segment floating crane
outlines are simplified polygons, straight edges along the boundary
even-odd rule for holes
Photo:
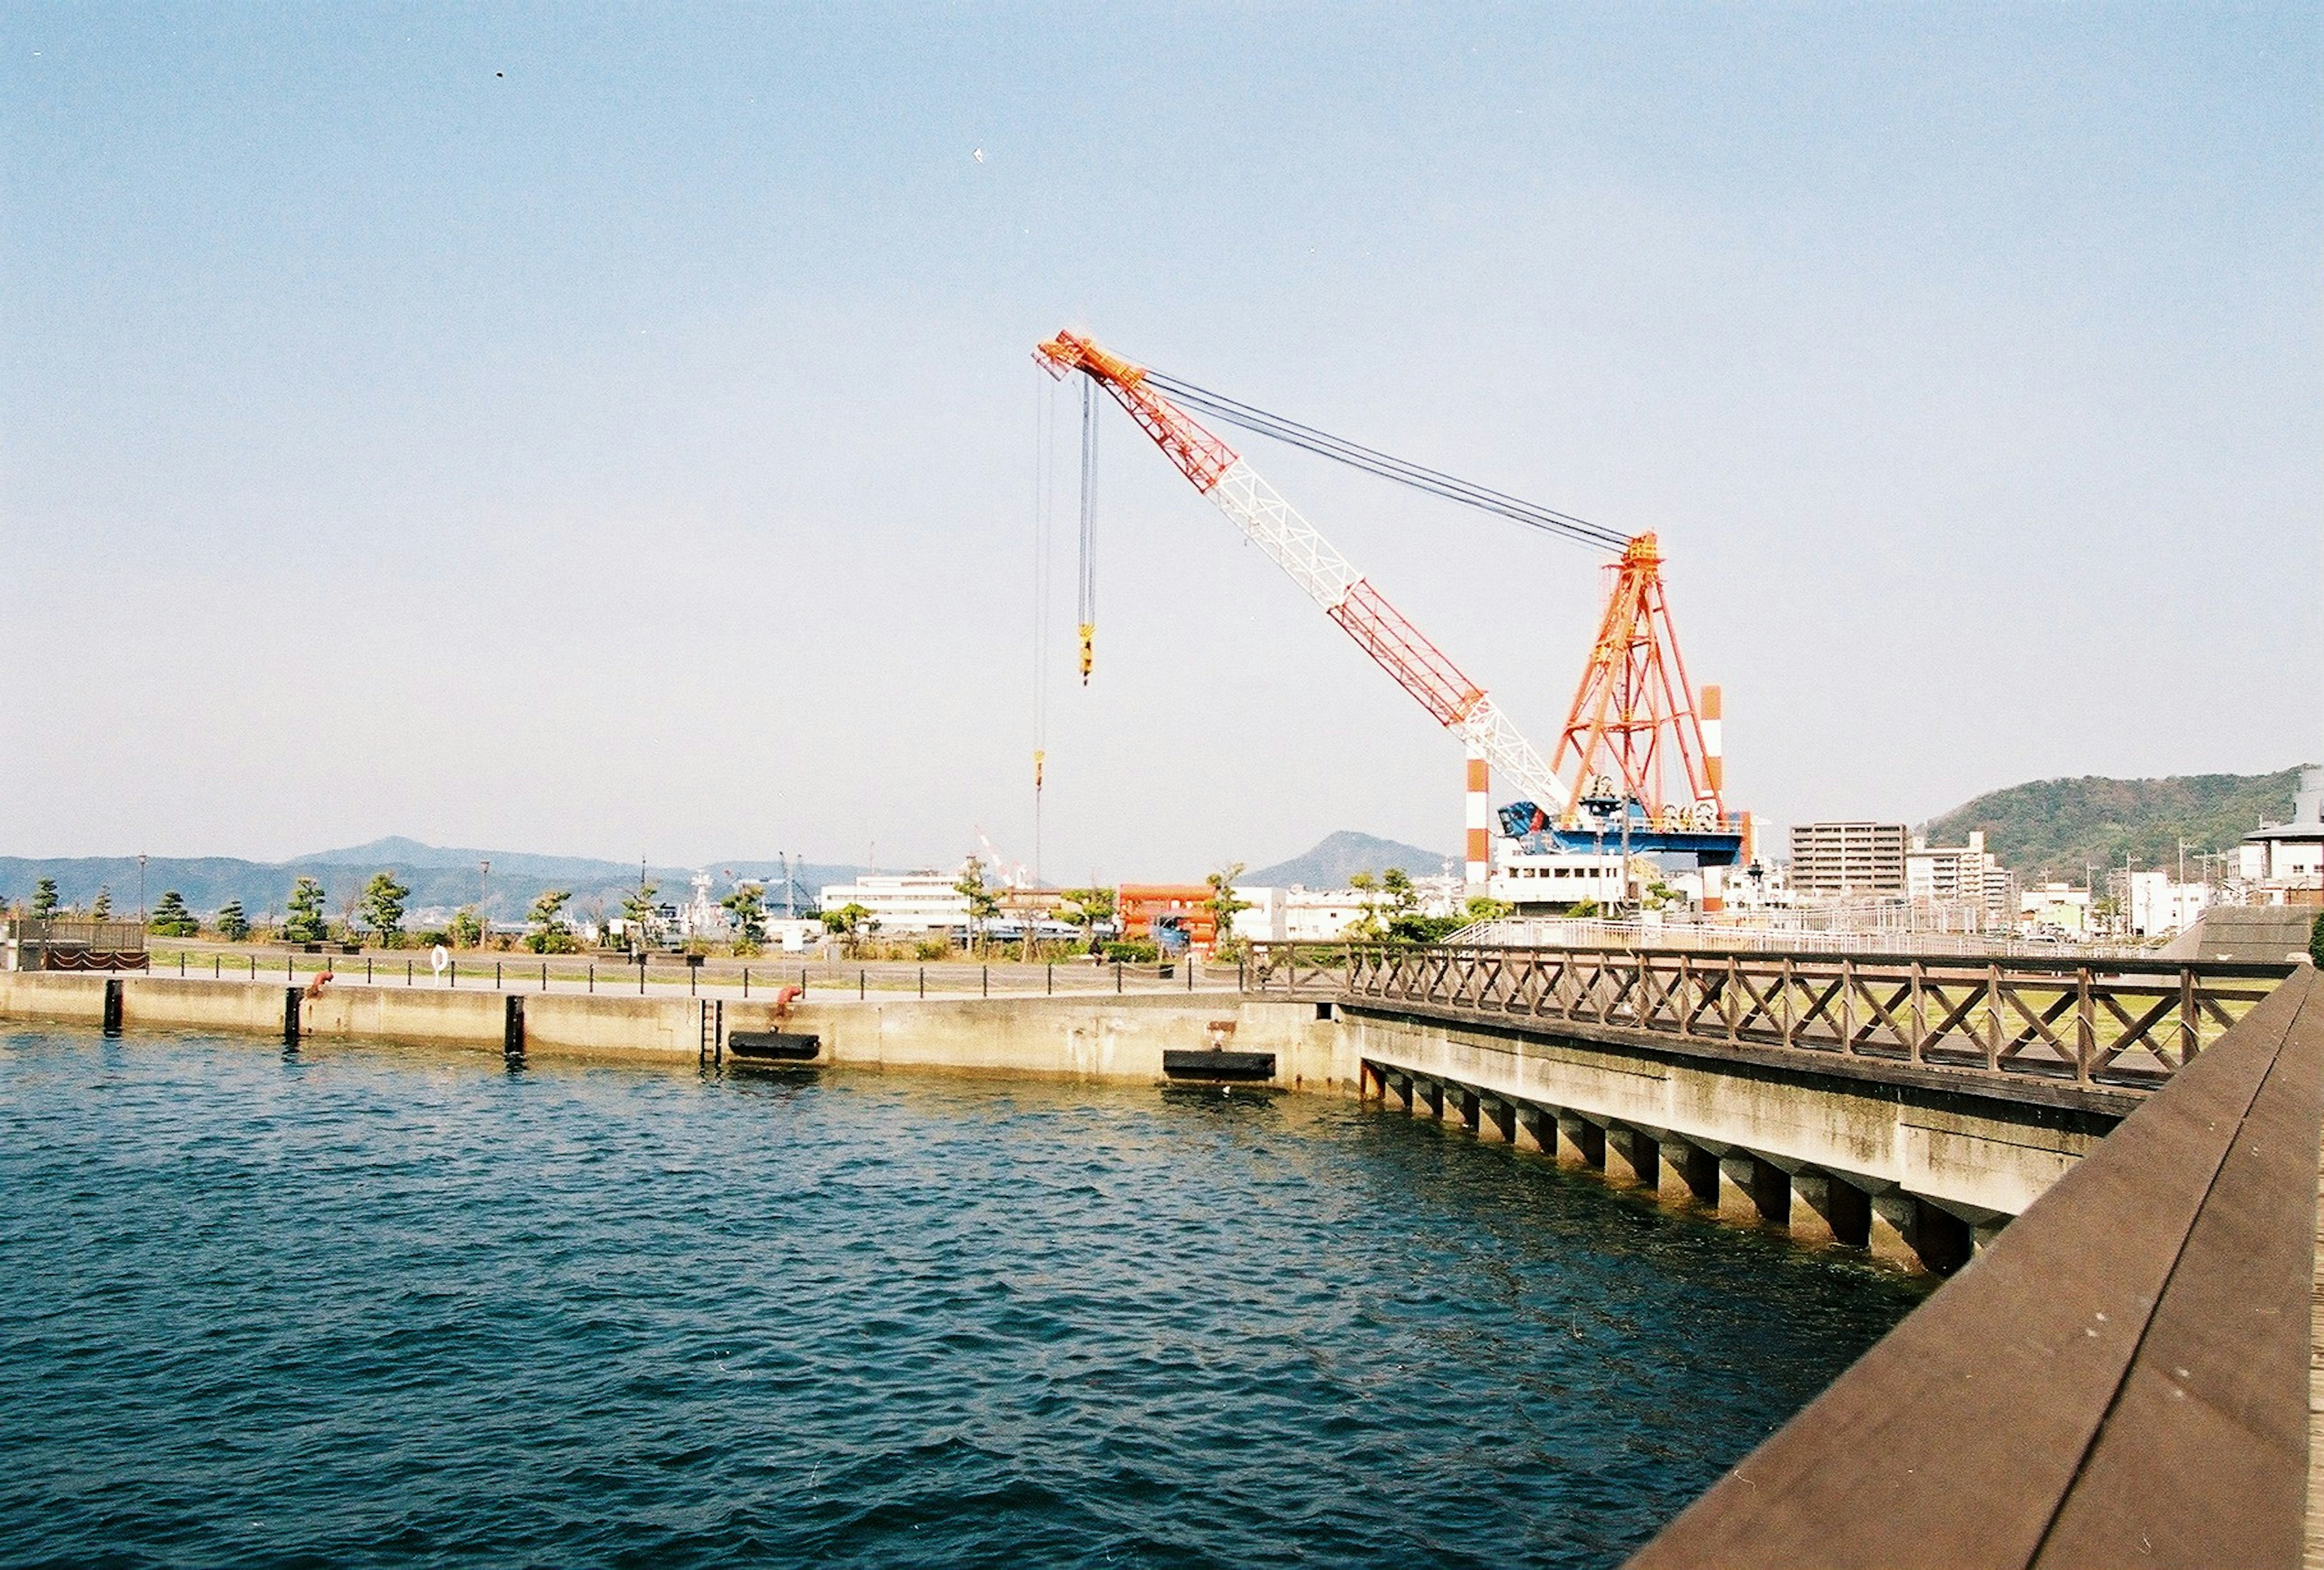
[[[1719,751],[1718,688],[1706,688],[1702,706],[1693,701],[1659,577],[1661,556],[1652,533],[1633,538],[1385,455],[1188,384],[1106,351],[1087,337],[1066,330],[1036,347],[1036,362],[1060,381],[1078,371],[1111,395],[1188,479],[1469,751],[1468,876],[1477,885],[1489,873],[1489,776],[1528,795],[1502,811],[1503,831],[1537,848],[1586,849],[1625,826],[1633,848],[1691,853],[1705,866],[1733,863],[1745,828],[1725,814]],[[1419,489],[1618,554],[1597,639],[1553,760],[1548,762],[1489,697],[1231,448],[1180,405]]]

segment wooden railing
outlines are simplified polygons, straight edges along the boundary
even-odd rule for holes
[[[1656,1033],[1685,1040],[1765,1046],[2065,1081],[2150,1088],[2176,1073],[2275,988],[2292,968],[2285,965],[2197,965],[2032,959],[1979,960],[1899,956],[1824,956],[1356,944],[1261,946],[1253,956],[1251,989],[1259,993],[1423,1005],[1462,1013]]]

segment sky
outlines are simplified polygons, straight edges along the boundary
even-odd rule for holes
[[[1072,675],[1077,396],[1036,371],[1032,346],[1066,325],[1205,388],[1627,532],[1655,531],[1689,669],[1725,688],[1728,799],[1771,826],[1832,816],[1921,821],[1988,789],[2053,775],[2259,771],[2324,757],[2324,10],[2294,6],[199,6],[11,5],[0,26],[0,605],[13,674],[0,688],[0,852],[281,856],[380,836],[673,864],[778,854],[949,866],[984,836],[1049,879],[1177,877],[1291,855],[1337,827],[1458,849],[1462,753],[1112,410],[1099,437],[1095,679]],[[1564,717],[1596,621],[1598,557],[1250,438],[1247,456],[1546,750]],[[1047,752],[1037,836],[1031,752]]]

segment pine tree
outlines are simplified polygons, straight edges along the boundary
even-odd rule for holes
[[[745,882],[719,901],[733,919],[737,930],[733,950],[738,956],[751,956],[759,953],[766,937],[763,885]]]
[[[393,947],[401,932],[404,913],[404,902],[410,893],[410,889],[397,882],[390,873],[383,871],[374,875],[364,891],[360,908],[363,920],[376,935],[383,946]]]
[[[184,937],[198,935],[198,923],[183,901],[181,895],[176,890],[167,890],[161,895],[156,904],[149,922],[150,929],[158,936]]]
[[[108,889],[101,884],[90,910],[91,919],[97,921],[109,921],[112,918],[112,906]]]
[[[302,876],[296,880],[288,898],[283,936],[286,940],[298,943],[320,942],[326,935],[325,892],[323,885],[312,878]]]
[[[247,937],[252,927],[240,900],[231,900],[217,912],[216,925],[219,935],[229,941],[238,942]]]
[[[33,919],[52,919],[59,910],[60,903],[57,882],[51,877],[43,877],[38,880],[31,910]]]
[[[527,919],[537,928],[526,939],[526,946],[536,953],[573,953],[578,946],[567,928],[563,914],[564,909],[570,898],[570,890],[550,890],[542,892],[530,908]]]

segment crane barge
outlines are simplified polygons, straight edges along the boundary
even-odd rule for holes
[[[1689,684],[1659,574],[1663,558],[1653,533],[1628,537],[1321,432],[1141,366],[1068,329],[1037,346],[1035,361],[1059,381],[1079,372],[1113,398],[1181,473],[1468,751],[1467,864],[1469,882],[1480,891],[1491,871],[1489,790],[1493,773],[1520,795],[1499,812],[1501,831],[1523,852],[1603,852],[1611,836],[1637,852],[1689,859],[1708,870],[1735,864],[1749,835],[1748,817],[1729,817],[1724,806],[1718,688],[1704,688],[1700,702]],[[1489,696],[1231,448],[1180,405],[1433,494],[1619,554],[1608,567],[1609,589],[1598,634],[1555,749],[1547,761]],[[1715,875],[1706,880],[1706,903],[1715,907]]]

